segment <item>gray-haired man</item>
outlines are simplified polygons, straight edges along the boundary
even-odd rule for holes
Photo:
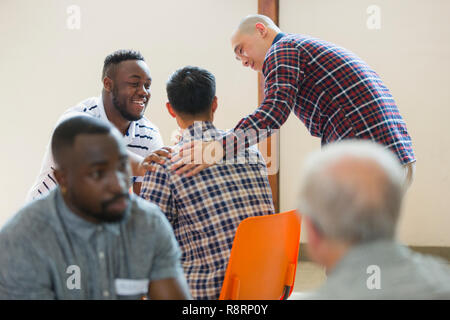
[[[405,189],[403,171],[398,159],[390,151],[378,144],[367,141],[349,140],[328,145],[319,152],[310,156],[303,170],[299,196],[299,212],[303,215],[308,237],[308,252],[310,259],[326,267],[328,278],[326,282],[311,298],[318,299],[450,299],[450,269],[445,261],[415,253],[394,240],[395,232]]]

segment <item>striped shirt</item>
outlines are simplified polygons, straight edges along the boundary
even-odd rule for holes
[[[415,161],[411,140],[404,121],[391,94],[376,72],[352,52],[322,40],[297,34],[278,34],[266,55],[262,70],[265,79],[264,90],[265,97],[258,109],[252,114],[242,119],[235,128],[235,131],[268,129],[258,132],[261,140],[271,134],[271,130],[280,128],[292,112],[304,123],[311,135],[321,138],[322,145],[332,142],[350,138],[371,140],[382,144],[393,150],[403,165]],[[233,145],[223,142],[227,154],[233,151]],[[238,139],[239,145],[245,143],[244,139],[239,139],[239,134],[235,133],[234,137]],[[247,144],[255,144],[257,140],[256,134]]]
[[[127,146],[128,150],[140,156],[145,157],[153,151],[163,147],[163,141],[158,128],[143,116],[141,119],[131,122],[127,132],[124,137],[124,141]],[[36,181],[27,196],[27,201],[46,194],[57,185],[53,172],[55,166],[51,150],[51,142],[49,142],[46,149],[40,172]],[[64,112],[58,121],[57,124],[73,116],[84,114],[108,121],[104,107],[102,97],[92,97],[85,100]]]
[[[249,148],[245,152],[234,158],[206,169],[191,178],[181,177],[169,170],[170,163],[158,165],[156,172],[149,172],[145,175],[141,190],[141,197],[157,204],[166,215],[173,226],[175,236],[181,248],[182,254],[181,261],[192,295],[196,299],[218,299],[224,277],[236,230],[240,222],[248,217],[270,214],[274,213],[271,191],[267,175],[267,169],[264,160],[257,149]],[[223,131],[218,130],[209,122],[197,122],[183,132],[181,140],[174,148],[175,152],[184,143],[194,140],[212,141],[224,135]]]

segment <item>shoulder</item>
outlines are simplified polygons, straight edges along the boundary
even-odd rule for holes
[[[99,101],[99,97],[91,97],[84,100],[83,100],[74,106],[66,110],[68,111],[65,112],[86,112],[91,111],[98,108]]]
[[[136,131],[145,132],[149,132],[155,134],[159,134],[160,132],[159,128],[152,122],[149,120],[144,116],[142,118],[136,121],[135,121],[134,125],[136,126]]]
[[[38,244],[45,234],[45,237],[49,236],[50,231],[54,228],[56,211],[54,200],[54,191],[49,194],[31,202],[21,209],[7,222],[0,231],[0,247],[7,246],[10,244],[21,244],[22,246],[28,243]]]
[[[269,48],[269,54],[272,54],[280,51],[287,50],[291,50],[296,49],[301,46],[303,42],[307,41],[312,38],[303,36],[296,34],[287,34],[287,35],[283,37]]]
[[[148,171],[146,173],[144,177],[144,182],[151,182],[155,184],[159,184],[162,183],[171,176],[171,172],[169,169],[171,162],[169,161],[164,161],[166,162],[162,164],[160,163],[153,163],[154,170]]]
[[[75,116],[83,115],[87,116],[100,117],[100,110],[98,106],[98,97],[90,97],[80,102],[76,105],[68,109],[62,114],[57,123],[59,123],[65,120]]]
[[[165,216],[159,207],[155,204],[149,201],[143,199],[135,195],[131,195],[131,210],[130,217],[127,223],[131,224],[140,231],[145,232],[148,236],[148,232],[153,232],[160,231],[157,229],[165,225],[167,220]]]

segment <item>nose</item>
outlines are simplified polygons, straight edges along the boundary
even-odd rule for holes
[[[249,65],[249,60],[247,59],[242,59],[242,64],[244,67],[248,67]]]
[[[143,96],[150,97],[150,88],[145,88],[145,85],[141,85],[143,86],[140,86],[137,93],[139,94],[137,95]]]
[[[119,171],[114,171],[116,172],[111,172],[109,176],[109,179],[107,179],[107,186],[109,191],[113,194],[117,194],[127,192],[127,191],[129,187],[129,182],[128,184],[129,177],[125,174],[124,173]]]

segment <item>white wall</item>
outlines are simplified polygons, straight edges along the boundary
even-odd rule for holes
[[[450,10],[450,1],[388,0],[280,0],[280,28],[286,32],[308,34],[337,44],[351,50],[373,67],[391,91],[410,132],[417,161],[416,179],[407,194],[399,227],[399,240],[410,245],[450,246],[450,133],[448,127],[450,116],[450,23],[448,17]],[[297,180],[291,178],[297,174],[298,168],[307,153],[320,147],[319,139],[311,138],[303,126],[293,114],[281,131],[281,207],[286,210],[295,207],[295,193]],[[366,23],[370,15],[366,11],[370,5],[377,5],[381,10],[381,29],[369,30]]]
[[[169,0],[130,0],[124,1],[52,0],[1,0],[0,5],[0,104],[3,115],[1,128],[2,154],[0,161],[0,226],[22,206],[27,192],[38,174],[45,149],[56,121],[64,110],[85,98],[101,94],[101,72],[105,56],[118,48],[131,48],[140,50],[146,59],[153,79],[152,96],[145,115],[161,128],[164,140],[168,143],[172,132],[176,127],[175,120],[168,115],[165,106],[166,99],[165,82],[173,71],[186,65],[194,65],[209,69],[216,77],[219,107],[216,113],[216,125],[223,129],[233,128],[242,117],[251,112],[257,105],[257,76],[253,71],[243,69],[239,62],[235,60],[230,41],[231,34],[243,16],[257,11],[257,1],[223,0],[193,0],[189,1]],[[71,5],[78,5],[81,11],[81,22],[79,31],[67,29],[67,8]]]
[[[201,66],[213,72],[216,76],[219,101],[215,124],[225,129],[234,127],[238,120],[253,110],[257,103],[257,78],[255,73],[242,67],[235,59],[229,43],[229,36],[242,17],[257,10],[257,0],[131,0],[125,1],[89,0],[1,0],[0,5],[0,104],[3,115],[1,130],[2,154],[0,161],[0,226],[20,207],[39,170],[43,154],[56,120],[64,110],[87,97],[99,94],[101,89],[100,74],[105,56],[118,48],[132,48],[140,50],[146,58],[153,78],[152,95],[146,115],[160,127],[167,143],[176,124],[165,111],[165,81],[174,70],[187,64]],[[449,102],[450,32],[447,14],[450,10],[450,1],[386,0],[280,0],[280,26],[284,31],[309,34],[334,42],[355,52],[377,71],[390,89],[411,133],[418,162],[416,180],[408,193],[399,230],[400,239],[410,245],[450,245],[450,181],[449,177],[450,139],[447,124],[450,114]],[[291,116],[281,131],[281,170],[280,174],[281,210],[294,209],[299,166],[307,152],[320,147],[320,141],[310,136],[304,126],[295,116]],[[381,30],[367,30],[367,7],[373,3],[381,8]],[[81,10],[81,29],[72,31],[67,28],[67,7],[77,4]]]

